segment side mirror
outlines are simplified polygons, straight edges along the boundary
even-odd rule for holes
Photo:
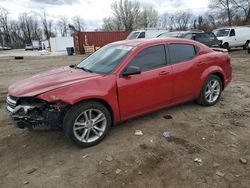
[[[140,74],[141,72],[140,68],[135,66],[129,66],[123,71],[122,75],[124,76],[128,76],[131,75]]]

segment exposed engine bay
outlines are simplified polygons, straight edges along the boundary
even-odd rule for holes
[[[69,105],[61,101],[56,101],[53,103],[49,103],[46,101],[33,97],[24,97],[20,98],[7,95],[7,109],[10,113],[11,118],[13,121],[16,127],[21,128],[40,129],[57,128],[61,128],[62,126],[63,118],[66,110]]]

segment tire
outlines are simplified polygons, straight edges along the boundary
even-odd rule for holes
[[[222,47],[223,48],[228,50],[229,52],[230,49],[229,44],[227,42],[223,44]]]
[[[197,100],[198,104],[205,106],[210,106],[214,105],[219,101],[222,91],[222,81],[217,75],[211,74],[213,75],[209,75],[205,82],[203,86],[199,97]],[[215,84],[217,86],[213,88],[210,87]]]
[[[243,47],[243,50],[247,50],[248,49],[249,41],[246,41],[246,42]]]
[[[102,104],[95,101],[84,101],[74,106],[67,112],[63,122],[63,128],[66,136],[73,142],[80,147],[89,147],[97,144],[101,142],[107,134],[111,128],[112,120],[111,115],[108,109]]]

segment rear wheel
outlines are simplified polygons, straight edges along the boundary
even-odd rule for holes
[[[110,129],[111,125],[111,117],[110,113],[106,107],[100,103],[93,101],[86,101],[72,107],[67,113],[64,120],[64,131],[67,137],[76,144],[81,147],[87,147],[95,145],[102,141],[102,139],[106,136]]]
[[[221,95],[222,89],[222,82],[220,78],[216,75],[212,74],[213,75],[209,75],[203,86],[202,90],[199,97],[197,101],[198,103],[204,106],[211,106],[215,104],[219,101]]]
[[[249,41],[246,41],[245,45],[243,47],[244,50],[247,50],[248,49]]]

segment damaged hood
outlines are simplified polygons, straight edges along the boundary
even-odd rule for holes
[[[101,75],[93,73],[89,73],[84,71],[80,69],[76,69],[68,67],[64,67],[62,68],[54,69],[49,71],[38,74],[17,82],[12,85],[8,88],[9,95],[11,95],[17,97],[29,97],[38,95],[55,89],[76,83],[80,81],[86,80],[98,77],[102,76]]]

